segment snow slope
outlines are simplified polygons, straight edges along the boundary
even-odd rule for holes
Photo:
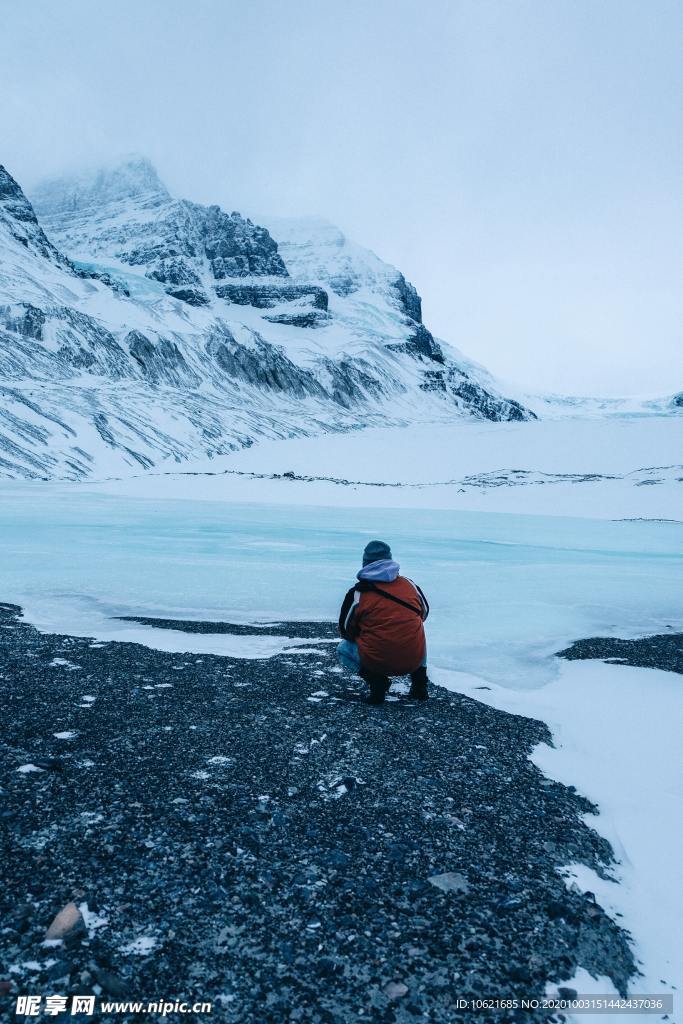
[[[509,423],[452,422],[410,425],[399,431],[386,427],[370,427],[364,431],[263,443],[228,456],[195,462],[181,468],[160,467],[146,475],[89,485],[103,492],[143,497],[353,507],[447,509],[619,519],[644,518],[683,520],[683,416],[587,417]]]

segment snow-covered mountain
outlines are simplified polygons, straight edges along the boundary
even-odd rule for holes
[[[321,220],[273,221],[264,228],[241,216],[171,196],[148,161],[136,158],[90,175],[47,182],[34,191],[32,206],[11,174],[0,168],[0,473],[7,476],[82,478],[228,452],[259,440],[417,421],[442,421],[461,416],[500,420],[532,418],[534,414],[520,403],[500,395],[490,377],[430,333],[422,321],[420,297],[399,271],[348,240],[339,230]]]

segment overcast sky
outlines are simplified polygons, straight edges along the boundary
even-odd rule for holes
[[[667,393],[683,388],[682,212],[683,4],[678,0],[192,0],[118,0],[109,4],[84,0],[0,0],[0,160],[26,186],[45,175],[137,151],[150,157],[173,192],[188,198],[277,215],[322,214],[402,270],[423,295],[425,320],[430,328],[502,377],[527,387],[583,394]]]

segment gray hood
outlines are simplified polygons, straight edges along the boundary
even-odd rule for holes
[[[400,565],[391,559],[382,559],[370,563],[362,568],[357,574],[357,579],[378,582],[390,582],[394,580],[398,577],[400,570]]]

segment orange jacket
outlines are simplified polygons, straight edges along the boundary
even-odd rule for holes
[[[415,671],[422,663],[426,654],[426,642],[423,623],[429,612],[427,600],[419,587],[410,580],[399,575],[390,581],[384,580],[370,581],[362,579],[346,594],[339,617],[339,630],[342,637],[357,642],[362,667],[382,675],[403,675]]]

